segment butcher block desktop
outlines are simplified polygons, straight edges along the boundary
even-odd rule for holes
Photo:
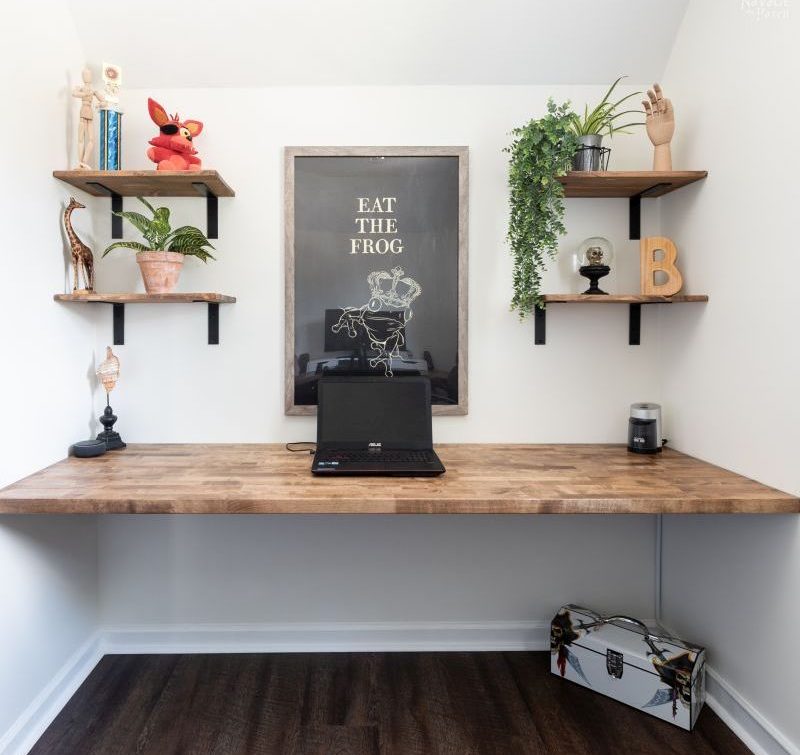
[[[67,458],[0,491],[0,514],[492,514],[783,513],[800,513],[800,499],[668,448],[656,455],[635,455],[620,445],[550,445],[454,444],[435,447],[448,471],[438,478],[341,477],[336,479],[312,477],[309,454],[288,452],[282,444],[134,444],[94,459]]]

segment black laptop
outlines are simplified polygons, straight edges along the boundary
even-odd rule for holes
[[[442,474],[445,469],[432,447],[431,393],[430,382],[426,377],[365,377],[343,376],[320,378],[318,392],[317,447],[312,466],[312,472],[319,475],[382,475],[425,476]]]

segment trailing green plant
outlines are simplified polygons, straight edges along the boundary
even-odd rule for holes
[[[546,257],[553,258],[558,252],[558,238],[566,232],[563,224],[564,206],[564,190],[557,177],[567,173],[578,144],[578,138],[572,127],[573,117],[569,102],[559,105],[549,98],[546,115],[512,131],[513,143],[503,151],[510,153],[509,171],[510,211],[508,238],[514,260],[512,310],[517,310],[521,319],[531,313],[535,306],[544,307],[540,291],[542,273],[546,267]]]
[[[197,257],[205,263],[210,259],[215,259],[208,249],[215,249],[202,231],[192,226],[182,226],[172,231],[170,223],[170,210],[166,207],[154,208],[148,201],[141,197],[136,197],[152,212],[152,218],[148,218],[139,212],[121,211],[114,214],[125,219],[141,233],[146,243],[126,240],[113,243],[106,248],[102,256],[117,248],[127,248],[137,251],[169,251]]]
[[[614,102],[610,102],[611,95],[624,76],[620,76],[610,87],[598,105],[590,112],[585,104],[583,117],[572,113],[572,128],[577,137],[596,134],[612,136],[616,133],[630,133],[625,130],[634,126],[642,126],[645,122],[636,122],[626,123],[620,126],[615,124],[617,119],[634,113],[641,115],[642,111],[633,109],[617,111],[617,109],[625,102],[631,98],[641,95],[641,92],[634,92]]]

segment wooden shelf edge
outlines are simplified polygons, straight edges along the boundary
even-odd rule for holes
[[[658,197],[706,178],[709,171],[571,171],[557,179],[564,187],[566,198],[607,198]]]
[[[611,304],[644,304],[659,303],[708,302],[709,295],[676,295],[671,297],[647,295],[596,295],[574,294],[549,294],[543,296],[545,303],[588,303]]]
[[[181,293],[159,294],[133,293],[101,293],[79,294],[54,294],[54,300],[64,302],[101,303],[122,304],[157,303],[234,303],[238,300],[233,296],[216,293],[199,292],[201,293]]]
[[[235,192],[216,169],[196,171],[122,170],[118,171],[72,170],[56,170],[52,172],[53,177],[94,196],[100,197],[109,196],[103,187],[123,197],[140,196],[173,197],[187,196],[191,197],[202,196],[192,184],[203,184],[212,195],[219,197],[235,197]]]

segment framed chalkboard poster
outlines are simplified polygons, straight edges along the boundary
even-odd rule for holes
[[[421,374],[431,378],[433,414],[467,414],[467,285],[468,147],[291,147],[285,148],[286,414],[315,414],[318,380],[325,375],[374,374],[390,377]]]

